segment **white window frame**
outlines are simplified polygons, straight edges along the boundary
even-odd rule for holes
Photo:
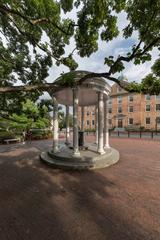
[[[129,113],[133,113],[134,111],[134,107],[132,106],[128,106],[128,111]],[[133,111],[130,111],[130,107],[133,107]]]
[[[145,110],[146,112],[150,112],[151,110],[151,105],[150,104],[146,104]],[[147,106],[150,106],[150,110],[147,110]]]
[[[151,123],[151,118],[150,117],[146,117],[145,119],[145,123],[146,125],[150,125]],[[146,119],[148,119],[146,118],[150,119],[150,123],[147,123]]]
[[[112,99],[113,98],[109,97],[107,103],[109,104],[107,105],[112,105]]]
[[[88,120],[86,122],[88,127],[89,125],[90,127],[90,120]],[[88,123],[89,123],[89,124],[88,125]]]
[[[160,105],[159,103],[157,104],[155,104],[155,109],[157,113],[158,111],[159,113],[160,109],[158,110],[156,109],[156,105]]]
[[[151,100],[151,95],[147,94],[145,96],[145,100],[148,101],[150,101]],[[149,95],[150,99],[147,99],[147,95],[148,97]]]
[[[134,124],[134,120],[133,118],[128,118],[128,125],[134,125],[132,124]],[[133,121],[133,123],[131,124],[130,123],[130,119],[132,119]]]
[[[121,95],[117,97],[117,102],[118,104],[122,104],[122,96]]]
[[[128,101],[131,102],[133,102],[134,101],[134,95],[132,94],[130,95],[128,95]],[[133,99],[132,101],[130,99],[131,96]]]
[[[108,108],[108,113],[111,114],[112,114],[112,108]],[[109,109],[111,109],[111,112],[109,112]]]
[[[118,106],[117,109],[117,113],[121,113],[122,113],[123,110],[122,109],[122,106]],[[121,108],[122,111],[121,112],[120,112],[119,112],[119,108]]]
[[[157,125],[160,125],[160,122],[157,122],[157,118],[159,118],[160,120],[160,116],[157,116],[155,120]]]

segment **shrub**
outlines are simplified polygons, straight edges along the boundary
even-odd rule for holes
[[[93,128],[89,128],[84,130],[86,132],[95,132],[95,129]]]
[[[33,140],[46,139],[51,137],[52,136],[52,132],[50,130],[40,129],[33,129],[31,130],[32,134],[32,138]]]
[[[12,139],[17,138],[16,134],[12,132],[4,131],[0,131],[0,143],[4,143],[4,140],[8,139]]]

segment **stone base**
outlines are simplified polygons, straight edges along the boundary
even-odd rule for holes
[[[58,153],[53,153],[52,151],[42,152],[40,156],[40,159],[47,164],[55,168],[68,169],[82,170],[89,169],[98,169],[108,167],[118,162],[119,158],[119,153],[116,149],[110,148],[105,154],[101,155],[100,155],[92,150],[80,151],[80,156],[78,156],[74,157],[73,154],[72,150],[66,147],[62,147]]]

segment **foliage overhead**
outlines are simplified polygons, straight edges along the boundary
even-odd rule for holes
[[[0,93],[6,87],[10,87],[7,91],[12,92],[12,87],[19,79],[23,84],[28,86],[35,85],[34,93],[26,93],[34,102],[42,92],[42,84],[47,85],[46,80],[49,70],[54,64],[59,65],[66,65],[70,70],[74,70],[78,67],[78,63],[74,60],[74,54],[75,50],[81,57],[89,57],[98,50],[98,44],[99,38],[106,43],[107,50],[107,43],[117,37],[120,33],[118,27],[118,13],[125,12],[127,16],[128,24],[121,33],[124,39],[130,39],[136,30],[138,34],[137,40],[126,55],[112,56],[105,56],[104,63],[106,66],[106,71],[102,73],[93,73],[91,77],[101,76],[117,83],[128,91],[142,91],[156,94],[160,92],[160,75],[159,71],[160,61],[158,59],[152,68],[152,73],[142,80],[140,84],[135,83],[127,84],[124,81],[117,79],[115,74],[124,70],[125,66],[125,62],[131,62],[134,64],[140,64],[151,60],[153,47],[160,50],[160,0],[145,0],[141,1],[133,0],[46,0],[21,0],[17,1],[7,0],[0,0]],[[18,112],[18,101],[23,101],[26,96],[23,91],[18,93],[11,93],[0,95],[0,109],[6,109],[11,105],[11,111],[14,102]],[[70,53],[66,55],[65,50],[67,45],[69,45],[72,38],[75,38],[76,49],[72,49]],[[63,16],[74,9],[78,17],[74,20]],[[90,76],[86,75],[81,82]],[[70,85],[73,81],[65,84]],[[31,91],[34,88],[27,88]],[[45,89],[49,88],[48,84]]]

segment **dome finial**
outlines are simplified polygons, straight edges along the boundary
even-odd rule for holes
[[[128,81],[127,77],[124,75],[123,75],[122,71],[121,74],[118,78],[118,80],[123,81]]]

